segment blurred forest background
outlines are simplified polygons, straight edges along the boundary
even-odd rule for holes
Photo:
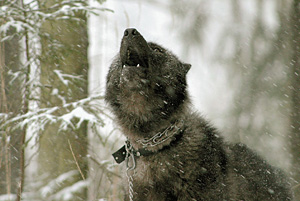
[[[245,143],[265,158],[268,162],[285,170],[289,176],[296,196],[295,201],[300,199],[300,0],[129,0],[125,1],[119,0],[1,0],[0,5],[0,179],[0,201],[18,200],[35,201],[69,201],[122,200],[122,167],[113,161],[111,154],[123,145],[125,139],[113,123],[112,116],[103,100],[106,74],[111,61],[118,51],[121,38],[125,27],[136,27],[147,40],[159,43],[171,50],[183,61],[193,64],[188,76],[189,89],[195,108],[204,114],[221,132],[227,141]]]

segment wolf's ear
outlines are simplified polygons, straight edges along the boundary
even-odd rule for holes
[[[185,74],[187,74],[187,73],[190,69],[191,68],[191,64],[185,63],[183,63],[183,69]]]

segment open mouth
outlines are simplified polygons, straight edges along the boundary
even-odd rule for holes
[[[135,51],[133,50],[127,49],[125,58],[124,56],[122,64],[124,68],[124,66],[129,66],[142,67],[147,68],[148,66],[147,57],[139,54]]]
[[[148,69],[148,60],[147,55],[143,56],[135,51],[133,51],[129,47],[126,52],[126,57],[124,54],[121,60],[122,64],[122,71],[120,79],[121,83],[125,84],[126,82],[126,87],[133,89],[134,88],[138,88],[143,85],[149,82],[147,81]]]
[[[143,84],[142,80],[147,79],[149,68],[148,59],[149,61],[149,55],[151,54],[151,50],[147,42],[139,32],[135,29],[126,29],[123,37],[121,42],[120,53],[120,59],[122,66],[121,80],[123,84],[124,83],[129,84],[136,87]]]

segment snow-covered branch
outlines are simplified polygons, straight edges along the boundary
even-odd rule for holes
[[[103,127],[104,123],[103,120],[103,116],[111,118],[109,114],[106,111],[106,109],[103,103],[100,103],[103,96],[99,95],[95,95],[75,102],[67,103],[61,106],[57,106],[48,108],[41,108],[34,111],[30,111],[25,114],[12,117],[8,114],[0,113],[0,129],[4,129],[7,127],[11,127],[11,129],[15,129],[19,127],[23,128],[25,125],[34,124],[39,126],[39,129],[43,130],[47,124],[55,123],[60,122],[60,130],[65,130],[69,128],[78,129],[84,121],[88,121],[89,123],[98,125]]]
[[[69,82],[69,80],[68,79],[77,80],[75,79],[79,80],[78,79],[80,80],[84,80],[81,75],[75,75],[65,74],[63,73],[59,70],[54,70],[54,72],[58,77],[64,85],[68,86]],[[65,78],[69,78],[67,79]]]
[[[40,30],[35,27],[46,21],[57,20],[71,20],[80,21],[81,19],[80,17],[76,17],[76,13],[80,12],[87,15],[92,14],[98,15],[97,14],[102,11],[107,11],[112,12],[111,9],[92,6],[89,5],[88,1],[80,0],[68,0],[58,3],[57,3],[46,9],[37,7],[39,4],[37,0],[32,1],[22,6],[24,7],[19,6],[17,3],[13,4],[8,3],[0,7],[0,21],[1,25],[0,28],[1,42],[12,39],[11,35],[7,31],[13,29],[21,36],[24,36],[25,33],[29,31],[33,33]],[[43,34],[41,31],[37,34]]]

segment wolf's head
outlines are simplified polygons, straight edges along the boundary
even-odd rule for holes
[[[125,30],[121,44],[120,51],[111,65],[107,78],[106,93],[106,101],[111,105],[116,116],[121,120],[125,118],[132,121],[136,126],[162,120],[167,119],[187,100],[186,83],[186,75],[191,66],[180,61],[174,54],[157,44],[146,41],[140,33],[135,29],[131,28]]]

